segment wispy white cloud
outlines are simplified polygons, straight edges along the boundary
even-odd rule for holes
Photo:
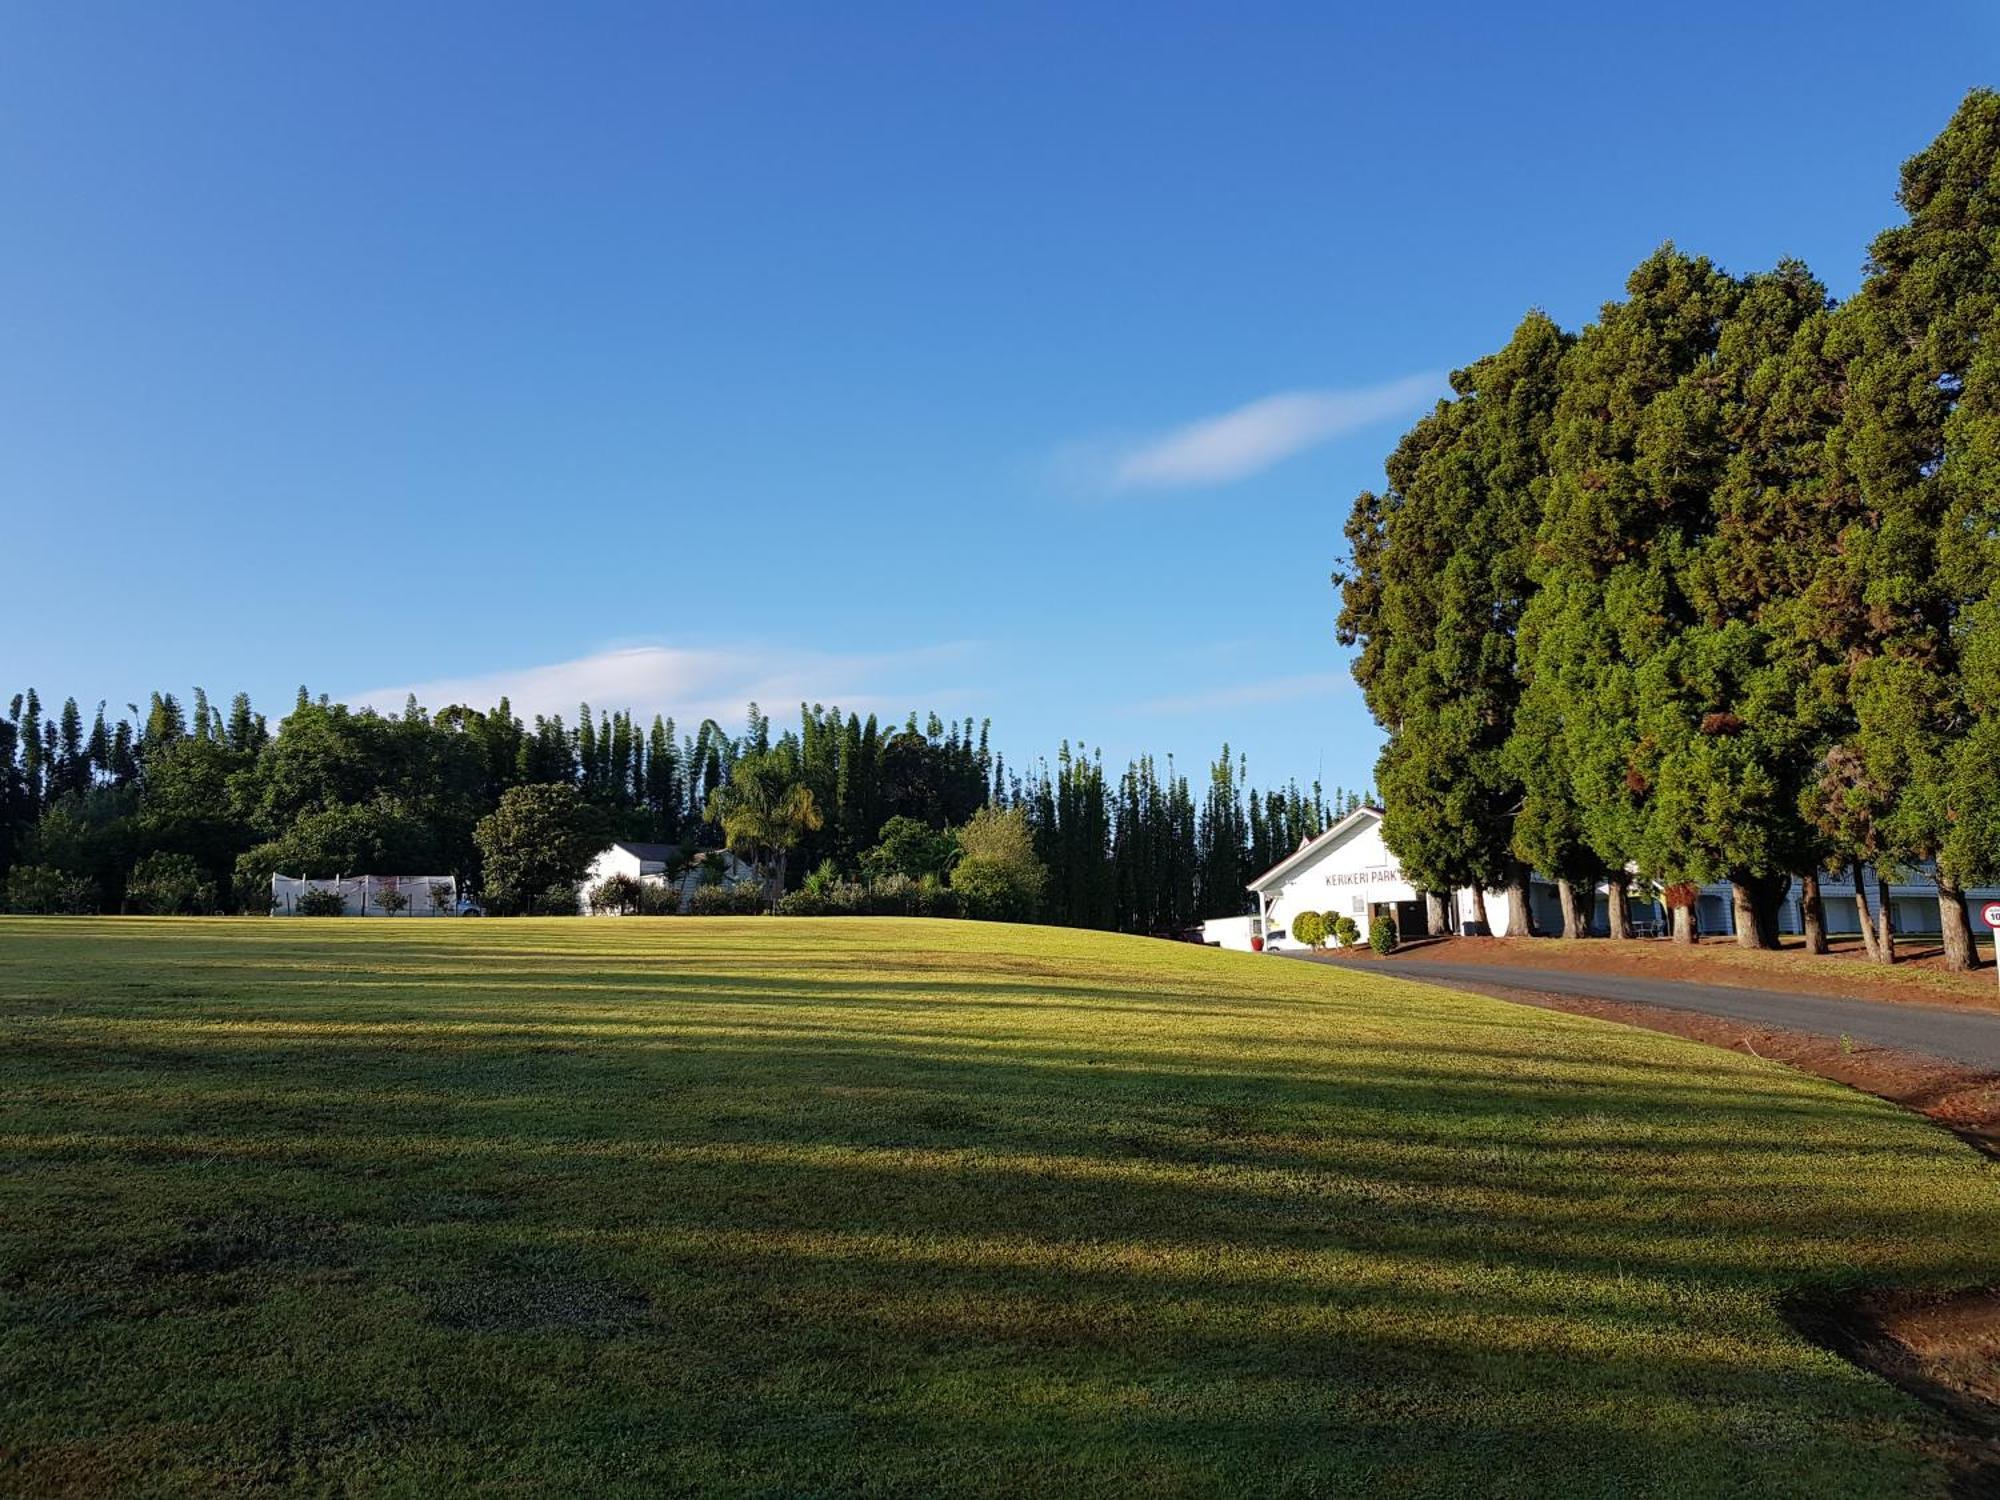
[[[1446,393],[1445,380],[1435,373],[1422,373],[1363,388],[1290,391],[1268,396],[1221,414],[1190,423],[1113,457],[1108,483],[1115,490],[1169,489],[1228,483],[1262,471],[1298,453],[1375,422],[1412,414]]]
[[[1199,713],[1250,705],[1320,698],[1352,688],[1352,680],[1345,671],[1298,675],[1230,685],[1209,691],[1153,698],[1126,705],[1122,711],[1131,715],[1169,715]]]
[[[708,717],[734,727],[750,700],[783,723],[799,702],[818,702],[855,711],[900,713],[963,702],[969,694],[950,680],[973,648],[963,642],[893,652],[848,654],[774,647],[684,648],[661,645],[622,646],[565,661],[378,688],[348,696],[346,702],[399,712],[410,694],[429,710],[460,702],[484,708],[507,696],[513,711],[525,718],[559,713],[573,719],[580,701],[602,710],[631,709],[644,720],[656,713],[675,716],[684,727]]]

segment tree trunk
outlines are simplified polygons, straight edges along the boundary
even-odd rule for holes
[[[1471,887],[1472,897],[1472,920],[1477,931],[1484,935],[1492,935],[1492,930],[1483,886],[1476,881]]]
[[[1979,965],[1964,893],[1952,878],[1940,871],[1936,878],[1937,892],[1946,968],[1956,971],[1975,970]]]
[[[1867,957],[1873,961],[1881,961],[1881,952],[1873,917],[1867,901],[1863,868],[1859,862],[1851,864],[1851,877],[1861,936]]]
[[[1897,960],[1893,912],[1889,884],[1879,865],[1876,869],[1876,881],[1878,910],[1878,956],[1882,962],[1893,965]]]
[[[1824,905],[1818,871],[1812,871],[1801,877],[1800,909],[1805,951],[1810,954],[1823,955],[1829,951],[1826,929]]]
[[[1505,936],[1526,938],[1536,935],[1529,901],[1530,889],[1529,871],[1525,865],[1515,861],[1510,868],[1506,890],[1508,898],[1508,919]]]
[[[1731,881],[1735,934],[1739,947],[1769,951],[1778,948],[1777,913],[1790,878],[1785,876],[1736,878]]]
[[[1607,915],[1609,936],[1616,939],[1632,939],[1633,933],[1630,905],[1628,877],[1621,871],[1610,876],[1607,881]]]
[[[1692,905],[1671,907],[1672,936],[1674,943],[1693,946],[1698,940],[1697,908]]]
[[[1443,894],[1426,890],[1425,897],[1427,922],[1431,936],[1452,936],[1451,906]]]
[[[1562,915],[1563,935],[1565,939],[1576,939],[1588,936],[1588,918],[1581,912],[1576,881],[1566,877],[1558,877],[1557,886]]]
[[[1752,893],[1747,883],[1740,880],[1731,880],[1733,926],[1737,943],[1741,947],[1754,949],[1766,946],[1759,941],[1758,925]]]

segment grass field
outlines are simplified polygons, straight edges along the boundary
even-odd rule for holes
[[[2000,1278],[2000,1177],[1957,1141],[1881,1102],[1764,1063],[1672,1039],[1326,967],[1061,930],[884,921],[7,921],[0,932],[0,1492],[42,1495],[1169,1495],[1868,1496],[1943,1493],[1939,1422],[1913,1401],[1794,1336],[1778,1311],[1792,1293],[1865,1283],[1971,1284]]]

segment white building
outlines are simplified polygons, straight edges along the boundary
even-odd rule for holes
[[[1400,863],[1381,840],[1381,809],[1363,806],[1340,820],[1249,883],[1258,903],[1257,915],[1214,919],[1203,924],[1204,941],[1247,951],[1259,944],[1272,951],[1302,950],[1307,946],[1289,937],[1292,919],[1302,911],[1351,916],[1364,936],[1376,915],[1390,915],[1405,938],[1429,934],[1429,918],[1424,893],[1405,878]],[[1533,915],[1543,931],[1560,921],[1555,887],[1537,879],[1529,890]],[[1510,897],[1504,890],[1485,891],[1486,917],[1494,931],[1506,929]],[[1451,897],[1452,931],[1477,918],[1470,888]]]
[[[696,890],[704,883],[705,867],[719,872],[721,883],[730,886],[755,882],[755,871],[735,854],[725,850],[698,851],[690,858],[678,845],[618,840],[593,859],[579,892],[579,909],[588,913],[588,892],[605,879],[622,874],[650,885],[675,888],[679,910],[686,911]]]
[[[1424,893],[1405,878],[1399,862],[1381,841],[1381,809],[1364,806],[1342,819],[1249,883],[1258,904],[1258,914],[1212,919],[1202,924],[1205,942],[1249,951],[1257,943],[1273,951],[1297,951],[1306,946],[1290,938],[1291,920],[1301,911],[1351,916],[1364,936],[1375,915],[1391,915],[1403,939],[1430,933]],[[1892,915],[1897,933],[1933,937],[1941,930],[1935,890],[1920,870],[1889,886]],[[1860,930],[1851,877],[1822,876],[1821,889],[1829,934],[1851,934]],[[1696,910],[1701,933],[1734,934],[1732,891],[1726,883],[1703,886]],[[1561,932],[1560,902],[1554,883],[1536,874],[1529,883],[1529,901],[1534,930],[1548,935]],[[1654,900],[1635,890],[1631,902],[1632,921],[1641,933],[1663,933],[1665,914]],[[1463,932],[1477,917],[1471,889],[1454,892],[1448,903],[1451,932]],[[1501,933],[1508,925],[1509,894],[1489,889],[1484,893],[1489,929]],[[1796,880],[1780,908],[1779,930],[1794,934],[1804,930]],[[2000,889],[1968,891],[1974,933],[1990,931],[1979,915],[1983,902],[2000,899]],[[1607,897],[1601,883],[1596,891],[1591,926],[1598,933],[1608,932]],[[1872,871],[1864,879],[1871,911],[1879,911]]]

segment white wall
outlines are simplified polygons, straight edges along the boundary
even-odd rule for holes
[[[1299,912],[1308,911],[1350,916],[1365,933],[1367,904],[1418,900],[1419,892],[1401,876],[1400,864],[1382,842],[1379,821],[1364,819],[1347,835],[1323,851],[1265,897],[1267,920],[1267,946],[1274,951],[1304,951],[1308,946],[1290,938],[1291,921]]]

